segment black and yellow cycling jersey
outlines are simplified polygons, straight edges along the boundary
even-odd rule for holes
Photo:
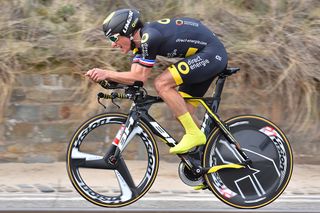
[[[148,23],[140,30],[141,40],[141,45],[139,49],[134,52],[135,56],[132,63],[138,63],[143,66],[149,67],[153,67],[156,61],[156,56],[159,55],[171,58],[182,58],[182,59],[168,68],[174,79],[177,85],[180,85],[179,91],[182,91],[193,96],[203,96],[209,87],[215,76],[224,70],[227,64],[227,54],[223,45],[213,32],[211,31],[198,20],[189,18],[176,18],[172,19],[164,19],[154,22]]]

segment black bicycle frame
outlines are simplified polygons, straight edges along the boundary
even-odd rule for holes
[[[126,122],[124,131],[122,135],[118,146],[111,149],[115,152],[109,150],[105,157],[105,161],[109,163],[114,164],[119,157],[121,152],[126,146],[128,142],[127,139],[136,126],[137,122],[142,121],[146,124],[153,134],[157,136],[170,147],[174,147],[177,143],[177,142],[155,119],[147,113],[152,104],[164,102],[160,97],[148,95],[142,99],[139,99],[134,102],[132,106]],[[228,127],[220,120],[218,115],[216,114],[218,110],[221,98],[221,94],[225,83],[226,76],[219,76],[218,80],[217,80],[214,94],[212,98],[195,97],[189,98],[183,98],[186,100],[195,100],[200,102],[205,107],[207,111],[205,114],[203,121],[201,125],[201,129],[205,134],[208,137],[211,132],[214,128],[219,128],[229,142],[234,145],[234,148],[238,150],[243,159],[243,163],[248,163],[249,159],[239,146],[239,144],[230,132]],[[200,175],[204,172],[201,163],[195,161],[193,156],[188,153],[184,154],[178,154],[182,161],[195,173]],[[196,151],[201,153],[201,149]]]

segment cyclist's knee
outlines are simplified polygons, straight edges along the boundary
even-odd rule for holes
[[[159,76],[154,80],[154,86],[156,90],[157,93],[159,94],[164,91],[168,89],[168,87],[165,81]]]
[[[191,104],[187,102],[186,104],[187,108],[187,109],[191,115],[194,115],[195,112],[197,107],[193,104]]]

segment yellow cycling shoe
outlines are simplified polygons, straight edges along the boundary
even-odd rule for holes
[[[202,145],[206,143],[206,138],[204,133],[200,131],[199,132],[198,134],[185,134],[180,142],[174,147],[170,148],[169,152],[172,154],[182,154],[187,152],[191,149],[197,146]]]

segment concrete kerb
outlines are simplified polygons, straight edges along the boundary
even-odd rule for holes
[[[57,163],[35,164],[7,163],[0,164],[0,194],[13,193],[21,194],[22,193],[76,193],[68,177],[66,170],[66,166],[64,162],[59,162]],[[158,176],[154,184],[148,193],[155,195],[177,195],[186,194],[190,195],[205,194],[211,194],[210,190],[204,190],[196,191],[183,183],[180,179],[177,171],[178,163],[173,163],[161,162]],[[290,182],[287,188],[284,192],[284,195],[302,195],[306,196],[320,195],[320,166],[316,165],[299,164],[294,166],[293,174]],[[100,181],[92,181],[95,185],[97,190],[100,191],[117,190],[109,182],[109,184],[104,181],[98,182]],[[139,174],[139,166],[137,165],[132,169],[134,174]]]

